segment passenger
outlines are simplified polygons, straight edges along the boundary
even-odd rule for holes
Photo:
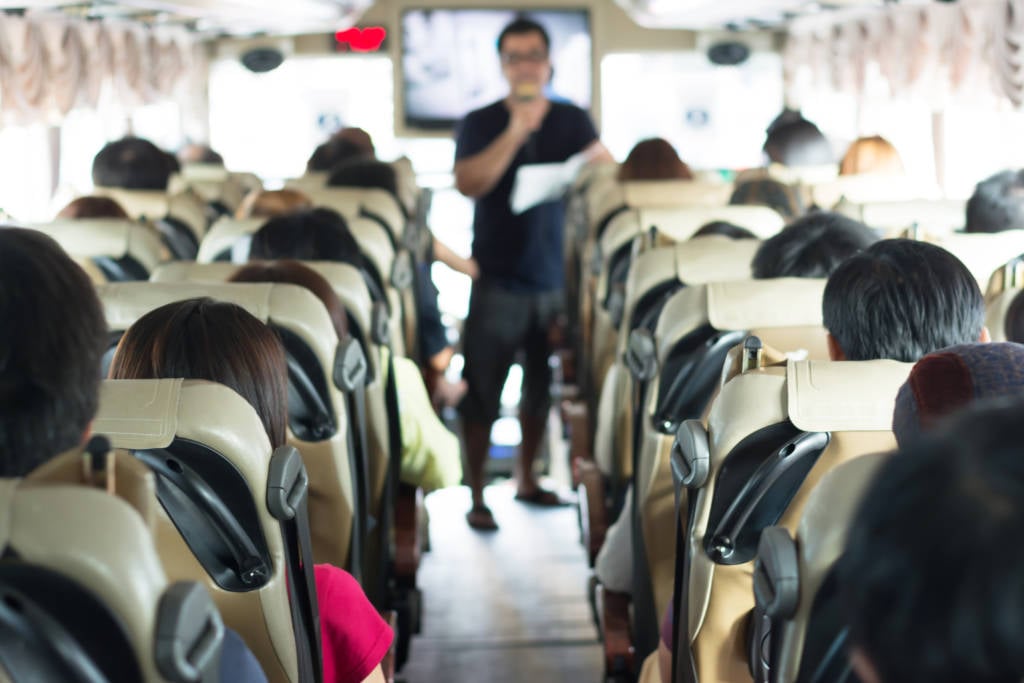
[[[94,158],[92,169],[92,179],[95,186],[140,190],[166,190],[170,177],[176,170],[176,159],[172,165],[173,156],[169,155],[148,140],[135,137],[126,138],[106,144]]]
[[[756,252],[752,262],[752,272],[755,279],[787,277],[826,278],[844,261],[879,240],[877,234],[863,223],[832,212],[813,211],[785,227],[782,231],[765,241]]]
[[[913,363],[926,354],[953,345],[990,340],[989,334],[984,325],[985,309],[982,295],[976,280],[957,258],[942,248],[928,243],[903,239],[891,239],[878,242],[842,263],[830,276],[823,295],[823,322],[827,330],[830,355],[833,360],[867,360],[884,358]]]
[[[736,185],[729,201],[729,205],[743,205],[766,206],[773,209],[783,217],[787,222],[797,218],[803,214],[805,210],[804,204],[799,194],[793,187],[773,178],[760,177],[737,181]]]
[[[741,239],[758,239],[754,233],[747,229],[726,221],[712,221],[699,228],[692,236],[692,238],[715,235],[724,236],[734,240]]]
[[[517,215],[511,212],[510,195],[517,170],[526,163],[562,162],[583,151],[589,158],[610,160],[587,113],[573,105],[549,100],[544,91],[551,78],[550,40],[543,26],[521,17],[503,28],[497,42],[503,73],[509,87],[507,97],[468,114],[458,127],[454,170],[457,190],[475,200],[473,254],[481,275],[473,284],[464,337],[465,369],[469,391],[459,406],[463,421],[472,504],[466,519],[475,529],[494,530],[498,526],[484,500],[484,468],[488,453],[492,424],[498,416],[502,387],[517,351],[525,350],[524,381],[519,413],[522,436],[517,467],[517,499],[532,504],[557,505],[562,502],[554,492],[542,489],[532,469],[542,441],[549,407],[551,332],[564,313],[563,231],[564,209],[561,201],[544,202]]]
[[[129,220],[130,216],[118,202],[108,197],[98,196],[83,196],[73,200],[56,214],[58,219],[94,219],[105,218]]]
[[[462,476],[461,458],[458,440],[440,421],[434,412],[415,363],[405,358],[394,356],[393,362],[396,378],[402,439],[402,454],[400,480],[404,483],[422,488],[426,494],[440,488],[458,485]],[[328,281],[315,271],[296,260],[253,262],[233,274],[231,282],[277,282],[294,284],[307,288],[323,302],[330,316],[339,340],[348,337],[348,322],[345,309]]]
[[[664,138],[651,138],[637,142],[620,166],[617,175],[618,181],[655,180],[667,180],[671,179],[692,180],[693,175],[689,167],[680,158],[674,147]]]
[[[1008,170],[996,174],[978,183],[966,206],[966,233],[993,233],[1017,229],[1024,229],[1024,170],[1012,171]]]
[[[164,305],[143,316],[125,332],[115,352],[110,371],[112,379],[149,379],[172,378],[200,379],[220,383],[235,391],[252,405],[266,429],[272,448],[285,445],[288,410],[287,370],[284,347],[273,331],[239,306],[209,299],[192,299]],[[321,627],[323,680],[329,683],[354,683],[384,680],[380,663],[390,647],[393,635],[352,576],[343,570],[328,564],[314,566]]]
[[[948,425],[906,448],[883,465],[858,508],[837,571],[841,599],[849,629],[851,665],[863,683],[1016,683],[1024,679],[1024,628],[1020,628],[1024,607],[1024,546],[1018,541],[1024,534],[1024,464],[1019,448],[1024,438],[1024,403],[1005,398],[987,401],[952,419]]]
[[[223,157],[208,145],[191,143],[184,146],[177,152],[177,159],[180,164],[207,164],[220,166],[224,165]]]
[[[364,129],[357,127],[344,127],[331,136],[331,140],[343,140],[352,143],[362,149],[365,154],[369,156],[376,157],[375,147],[371,137]]]
[[[876,135],[868,137],[861,137],[853,141],[848,148],[840,163],[839,170],[839,175],[849,175],[870,173],[897,176],[902,176],[906,172],[899,154],[893,145],[883,137]]]
[[[768,130],[763,150],[770,162],[792,167],[829,165],[834,163],[834,155],[831,146],[818,127],[797,112],[780,115]]]
[[[277,190],[256,190],[247,194],[236,211],[236,219],[259,218],[273,218],[293,213],[298,211],[312,209],[314,205],[311,199],[300,191],[288,188]]]
[[[917,362],[896,397],[893,420],[893,432],[900,447],[904,449],[924,433],[932,431],[952,415],[975,401],[1002,396],[1024,396],[1024,345],[1004,342],[998,343],[957,345],[926,355]]]
[[[332,138],[317,147],[307,162],[307,172],[328,172],[341,163],[352,159],[369,156],[364,144],[345,138]]]
[[[99,401],[101,359],[107,346],[107,326],[104,312],[87,275],[51,238],[37,231],[3,227],[0,231],[0,477],[23,477],[42,464],[66,452],[82,449],[90,436]],[[220,665],[220,680],[242,683],[266,683],[266,678],[254,656],[235,633],[226,629]]]

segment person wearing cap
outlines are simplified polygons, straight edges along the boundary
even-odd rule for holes
[[[564,309],[563,238],[564,208],[560,200],[544,202],[515,215],[510,206],[510,196],[518,170],[525,164],[563,162],[582,151],[590,159],[610,159],[587,112],[573,105],[548,99],[544,91],[552,75],[549,35],[539,23],[520,17],[503,29],[497,42],[503,74],[510,87],[507,97],[470,113],[461,121],[456,136],[454,179],[459,192],[475,200],[473,255],[479,275],[474,281],[464,335],[466,395],[460,404],[466,447],[467,477],[472,493],[472,507],[466,518],[472,528],[491,530],[498,528],[483,498],[483,473],[489,447],[491,426],[498,416],[502,386],[518,351],[525,352],[523,392],[519,411],[522,439],[517,469],[517,499],[535,504],[554,505],[560,502],[554,493],[541,488],[531,468],[542,441],[549,405],[550,368],[548,364],[554,328]]]

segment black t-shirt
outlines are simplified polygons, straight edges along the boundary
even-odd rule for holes
[[[564,288],[563,250],[564,207],[562,201],[545,202],[519,215],[511,213],[509,199],[517,169],[524,164],[562,162],[584,149],[598,138],[595,128],[587,112],[571,104],[553,102],[539,129],[519,150],[506,172],[491,192],[476,200],[472,252],[485,279],[509,290],[531,292]],[[492,143],[507,127],[510,115],[503,100],[468,114],[459,125],[456,138],[456,160],[476,155]]]

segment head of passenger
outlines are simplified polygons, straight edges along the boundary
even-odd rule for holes
[[[233,282],[243,282],[258,283],[262,282],[294,284],[310,290],[324,305],[331,319],[339,340],[348,335],[348,324],[346,310],[328,280],[311,268],[298,261],[289,259],[275,261],[257,261],[251,262],[240,269],[229,279]]]
[[[107,327],[103,310],[87,275],[52,239],[40,232],[15,228],[0,228],[0,403],[0,477],[24,477],[38,465],[84,442],[98,408],[101,358],[107,343]]]
[[[365,155],[373,157],[376,155],[374,144],[370,135],[364,129],[357,127],[344,127],[332,135],[332,139],[337,139],[346,140],[360,147]]]
[[[771,162],[791,167],[830,165],[834,163],[833,151],[828,141],[815,124],[798,115],[782,121],[769,129],[763,150]]]
[[[726,221],[713,221],[704,225],[695,232],[691,238],[707,236],[723,236],[734,240],[741,239],[758,239],[754,233],[747,229]]]
[[[126,220],[130,217],[123,207],[116,201],[108,197],[98,196],[83,196],[73,200],[57,214],[57,219],[96,219],[105,218]]]
[[[274,331],[239,306],[206,298],[175,302],[162,306],[144,315],[127,330],[118,345],[110,369],[110,379],[146,379],[179,378],[205,380],[225,385],[240,395],[253,406],[262,421],[274,447],[284,445],[286,438],[287,402],[287,367],[283,346]]]
[[[652,138],[639,141],[632,149],[619,168],[617,178],[621,181],[648,180],[667,180],[671,179],[692,180],[693,175],[690,169],[679,157],[674,147],[664,138]]]
[[[775,179],[769,178],[757,178],[738,182],[729,200],[729,205],[745,205],[766,206],[773,209],[788,221],[802,215],[804,211],[803,203],[798,192],[792,187]]]
[[[927,354],[949,346],[989,340],[988,332],[984,325],[985,310],[982,294],[976,280],[960,260],[940,247],[923,242],[903,239],[892,239],[878,242],[845,261],[830,276],[823,295],[823,323],[829,334],[829,347],[832,360],[862,360],[885,359],[913,362]]]
[[[359,245],[349,230],[344,218],[332,209],[316,208],[273,218],[266,223],[254,234],[250,250],[250,258],[257,260],[293,259],[302,260],[324,260],[348,263],[360,269],[365,265]]]
[[[128,137],[106,144],[94,158],[92,169],[92,179],[95,186],[141,190],[166,190],[170,176],[176,170],[171,163],[173,156],[169,155],[148,140],[135,137]]]
[[[1024,289],[1015,295],[1005,315],[1004,323],[1004,335],[1008,341],[1024,344]]]
[[[272,218],[289,214],[297,211],[313,209],[313,201],[305,194],[295,189],[285,188],[278,190],[256,190],[248,194],[240,205],[236,212],[236,217],[240,219],[251,218]]]
[[[528,100],[540,97],[552,74],[552,67],[550,61],[550,38],[543,26],[528,18],[520,17],[505,26],[499,35],[496,46],[501,62],[503,75],[510,86],[510,94],[517,99]]]
[[[222,166],[224,165],[223,157],[209,146],[207,145],[193,143],[185,145],[177,154],[177,160],[182,164],[206,164]]]
[[[966,233],[992,233],[1016,229],[1024,229],[1024,170],[1012,171],[1007,170],[996,174],[978,183],[966,206]]]
[[[781,231],[761,244],[751,263],[753,278],[758,279],[786,277],[826,278],[847,259],[867,248],[878,240],[874,231],[862,223],[836,213],[815,211],[788,225]]]
[[[398,195],[398,179],[394,167],[387,163],[373,158],[363,157],[344,162],[332,169],[327,182],[328,187],[347,187],[381,189],[385,190],[397,199]]]
[[[905,171],[902,161],[895,147],[883,137],[875,135],[856,139],[851,143],[841,161],[839,171],[839,175],[851,175],[868,173],[890,175],[903,175]]]
[[[1024,546],[1018,540],[1024,536],[1024,461],[1019,450],[1024,438],[1024,403],[1006,398],[977,405],[890,459],[881,468],[861,502],[849,532],[845,552],[837,566],[841,601],[849,629],[853,668],[863,683],[1017,683],[1024,679]]]
[[[976,401],[999,396],[1024,396],[1024,345],[1004,342],[1000,343],[978,343],[958,345],[926,355],[914,365],[908,378],[897,394],[893,419],[893,431],[900,447],[905,447],[924,433],[932,430],[947,417]]]
[[[339,164],[352,159],[363,157],[367,155],[365,147],[361,144],[348,139],[334,137],[317,147],[307,162],[307,172],[328,172]]]

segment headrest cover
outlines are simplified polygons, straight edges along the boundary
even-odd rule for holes
[[[131,449],[164,448],[172,443],[178,430],[178,415],[183,379],[163,379],[159,380],[110,380],[102,382],[100,392],[100,410],[93,424],[94,433],[110,436],[119,447]]]
[[[201,242],[197,259],[201,262],[211,262],[222,252],[230,249],[243,237],[254,234],[269,219],[263,218],[236,219],[228,217],[223,217],[215,222]]]
[[[731,183],[713,183],[689,180],[646,180],[644,181],[630,181],[622,183],[624,197],[628,206],[642,208],[692,206],[723,206],[727,204],[733,188]]]
[[[787,367],[787,392],[789,417],[795,426],[805,431],[890,431],[895,398],[900,387],[909,374],[913,364],[889,360],[855,361],[812,361],[791,361]]]
[[[765,206],[729,205],[731,206],[688,206],[680,208],[644,208],[639,210],[639,221],[643,230],[647,230],[652,226],[656,226],[659,231],[677,241],[687,240],[705,224],[715,221],[726,221],[748,229],[761,238],[767,238],[779,232],[785,223],[779,212]]]
[[[762,243],[758,240],[736,240],[720,235],[712,235],[695,238],[676,244],[677,277],[680,281],[688,285],[719,281],[748,280],[752,277],[750,265],[756,252]]]
[[[106,256],[116,258],[132,256],[150,273],[163,258],[163,246],[159,235],[150,226],[130,220],[116,219],[77,219],[73,220],[56,220],[50,223],[31,226],[47,234],[57,241],[70,256],[78,258],[89,258]]]
[[[715,282],[707,285],[708,308],[709,321],[717,330],[746,330],[754,328],[811,326],[822,325],[822,298],[826,280],[801,278],[777,278],[773,279],[727,282]]]
[[[935,242],[958,257],[978,281],[981,287],[985,288],[993,272],[1005,264],[1008,255],[1024,253],[1024,230],[1010,230],[997,233],[953,233],[939,239]]]

